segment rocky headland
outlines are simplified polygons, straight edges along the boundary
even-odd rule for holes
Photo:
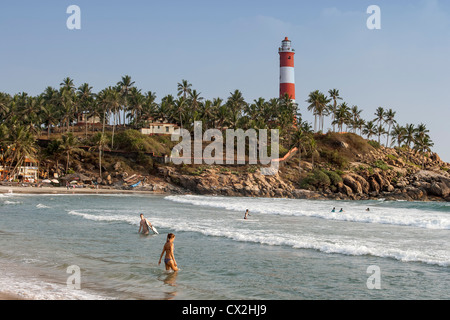
[[[102,167],[102,177],[98,172],[98,162],[94,154],[80,154],[73,157],[74,173],[65,177],[66,182],[78,176],[87,184],[95,184],[102,188],[143,191],[152,191],[156,193],[166,193],[256,197],[296,198],[303,199],[366,200],[376,199],[418,201],[450,201],[450,164],[442,161],[436,153],[423,154],[405,147],[399,148],[388,148],[370,142],[354,134],[328,135],[317,137],[318,145],[316,156],[306,153],[300,157],[295,151],[286,161],[282,162],[277,174],[271,175],[262,175],[258,166],[252,165],[175,165],[171,163],[161,163],[145,157],[133,157],[106,155]],[[57,171],[57,167],[46,164],[50,174]]]

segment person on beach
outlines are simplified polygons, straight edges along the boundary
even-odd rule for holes
[[[152,225],[149,220],[145,218],[143,214],[141,212],[140,217],[141,219],[138,233],[141,233],[141,229],[142,229],[142,233],[146,235],[149,234],[149,226],[151,227]]]
[[[172,269],[173,271],[177,271],[179,270],[174,256],[174,246],[173,241],[174,243],[175,236],[173,233],[169,233],[167,236],[166,244],[165,242],[158,264],[160,266],[162,257],[165,252],[164,264],[165,262],[165,269],[168,270]]]
[[[244,216],[244,219],[247,219],[247,216],[250,216],[249,211],[248,209],[247,209]]]

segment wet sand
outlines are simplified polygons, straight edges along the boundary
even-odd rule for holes
[[[87,188],[71,188],[67,189],[66,187],[36,187],[8,186],[0,186],[0,194],[11,193],[36,194],[160,194],[160,193],[152,191],[128,190],[124,190],[104,188],[95,189]]]
[[[0,300],[25,300],[19,297],[8,293],[4,293],[0,292]]]

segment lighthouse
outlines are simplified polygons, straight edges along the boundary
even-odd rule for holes
[[[294,65],[294,60],[295,50],[291,46],[291,41],[286,36],[279,49],[280,61],[280,98],[283,98],[287,93],[291,99],[295,104],[295,88]]]

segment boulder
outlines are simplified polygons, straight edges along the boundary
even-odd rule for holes
[[[345,175],[343,176],[342,177],[343,181],[346,186],[350,187],[353,192],[358,194],[362,194],[362,189],[361,184],[350,175]]]
[[[370,187],[370,191],[376,194],[379,194],[380,190],[381,190],[380,185],[374,177],[370,177],[369,180]]]
[[[441,182],[433,182],[428,190],[428,193],[435,196],[445,198],[449,196],[450,194],[450,189],[445,183]]]

